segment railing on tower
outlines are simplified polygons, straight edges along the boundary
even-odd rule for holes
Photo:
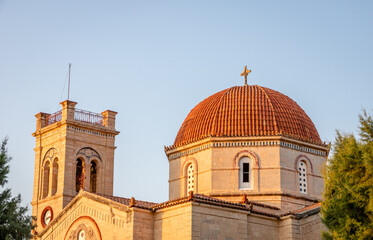
[[[91,112],[84,110],[79,109],[75,109],[74,119],[77,121],[79,121],[91,123],[96,125],[103,126],[103,116],[100,114]]]
[[[46,122],[45,126],[47,126],[53,124],[53,123],[61,121],[62,117],[62,111],[60,111],[62,110],[58,111],[50,115],[46,118]]]
[[[96,125],[103,126],[103,117],[101,114],[95,113],[88,111],[79,109],[75,109],[74,116],[74,120],[84,122],[90,123]],[[48,126],[56,122],[58,122],[62,120],[62,112],[61,110],[59,111],[54,113],[50,115],[46,118],[45,126]]]

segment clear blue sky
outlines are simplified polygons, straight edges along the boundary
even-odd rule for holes
[[[197,103],[214,93],[232,86],[244,84],[240,75],[245,64],[252,69],[248,83],[268,87],[284,93],[296,101],[312,119],[324,141],[333,141],[336,129],[342,129],[348,132],[356,132],[359,114],[362,108],[373,110],[372,80],[373,54],[373,1],[157,1],[96,1],[90,0],[38,1],[0,0],[0,126],[0,138],[9,136],[9,151],[13,157],[9,182],[14,194],[21,193],[25,204],[31,201],[34,169],[34,138],[30,135],[35,129],[35,114],[39,112],[53,113],[59,109],[59,102],[66,99],[66,89],[61,99],[69,61],[72,65],[71,99],[78,102],[77,108],[98,112],[110,109],[119,112],[117,119],[117,129],[122,133],[116,138],[115,175],[114,195],[158,202],[168,200],[168,161],[163,150],[163,145],[171,145],[185,117]]]

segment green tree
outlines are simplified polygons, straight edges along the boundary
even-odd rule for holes
[[[329,231],[323,233],[324,239],[373,239],[373,118],[364,111],[363,114],[359,115],[360,124],[359,129],[360,140],[356,139],[353,134],[343,134],[338,131],[335,142],[333,145],[333,154],[328,160],[325,173],[325,190],[323,194],[324,198],[321,211],[324,224],[328,227]]]
[[[1,142],[0,155],[0,240],[6,239],[7,240],[14,239],[18,240],[23,239],[31,239],[31,231],[33,228],[32,221],[32,217],[27,215],[28,208],[20,206],[21,202],[21,195],[17,195],[16,197],[11,197],[11,189],[5,188],[5,184],[9,181],[7,180],[9,172],[9,162],[11,161],[11,157],[8,154],[6,146],[7,144],[7,137]]]

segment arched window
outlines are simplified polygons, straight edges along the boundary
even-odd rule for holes
[[[187,195],[190,192],[194,192],[195,190],[195,176],[194,178],[195,169],[193,164],[189,164],[187,168]]]
[[[250,189],[252,185],[252,174],[251,167],[252,169],[251,163],[251,159],[248,157],[244,157],[240,159],[239,164],[239,188],[242,189]]]
[[[53,163],[52,180],[52,190],[51,194],[52,196],[56,194],[57,190],[58,178],[58,162],[57,158],[56,158]]]
[[[90,170],[90,184],[91,192],[96,193],[97,181],[97,166],[96,162],[92,161],[91,163]]]
[[[81,188],[84,188],[84,180],[85,176],[84,167],[84,161],[82,159],[78,158],[77,160],[76,167],[76,192],[79,192]]]
[[[49,189],[49,185],[50,169],[50,163],[48,162],[46,162],[44,167],[43,182],[43,192],[42,197],[44,198],[48,196]]]
[[[303,161],[299,161],[298,165],[299,179],[299,189],[300,193],[307,194],[307,167],[305,162]]]

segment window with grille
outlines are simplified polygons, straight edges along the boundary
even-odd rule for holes
[[[298,164],[298,169],[299,185],[299,189],[300,193],[307,194],[307,167],[304,161],[300,161]]]
[[[187,168],[187,195],[190,192],[194,192],[195,190],[195,180],[194,175],[195,169],[193,164],[190,164]]]
[[[252,176],[251,165],[251,159],[248,157],[244,157],[240,159],[239,166],[240,167],[239,174],[239,188],[242,189],[250,189],[252,185],[252,179],[251,181]]]

